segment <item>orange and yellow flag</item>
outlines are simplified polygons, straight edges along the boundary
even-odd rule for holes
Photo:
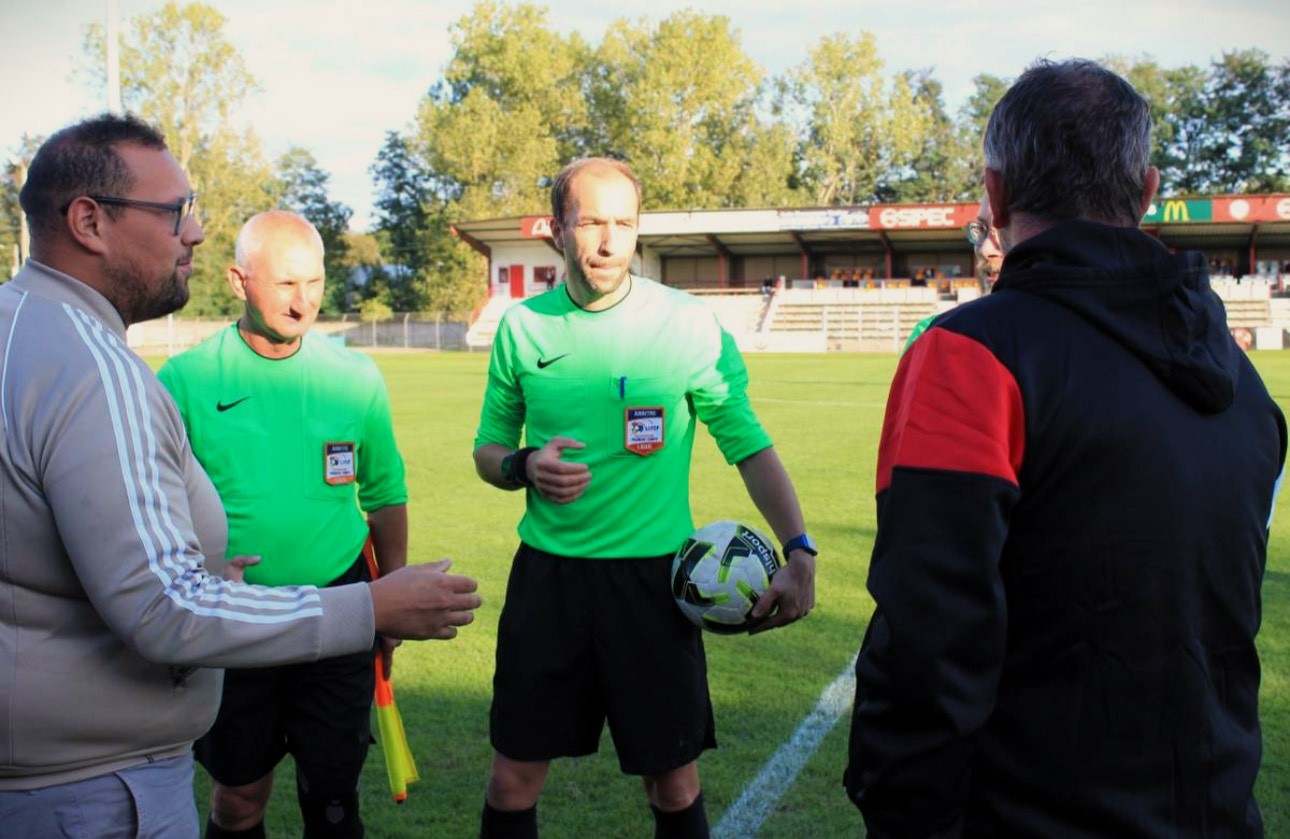
[[[403,724],[394,699],[392,682],[385,669],[380,649],[375,653],[375,703],[380,744],[384,754],[391,792],[397,804],[406,801],[408,784],[420,779],[406,736]],[[371,577],[374,581],[379,575],[372,542],[370,536],[363,550]]]
[[[396,802],[401,803],[406,799],[408,784],[419,780],[419,774],[409,747],[400,714],[394,700],[392,683],[385,673],[382,658],[379,651],[375,657],[376,677],[375,701],[380,743],[384,754],[391,792]]]

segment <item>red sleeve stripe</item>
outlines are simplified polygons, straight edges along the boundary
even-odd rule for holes
[[[893,469],[897,466],[977,473],[998,477],[1017,486],[1024,448],[1024,411],[1018,386],[1010,371],[979,342],[944,329],[933,329],[918,338],[902,359],[890,390],[878,456],[877,491],[882,492],[890,485]]]

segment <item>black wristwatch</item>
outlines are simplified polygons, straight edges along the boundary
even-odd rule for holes
[[[813,556],[817,556],[819,552],[815,542],[807,533],[803,533],[785,542],[782,549],[785,561],[787,561],[789,556],[793,551],[802,550]]]
[[[501,471],[504,478],[513,484],[524,487],[532,487],[527,475],[527,460],[538,448],[530,446],[525,447],[505,456],[501,463]]]

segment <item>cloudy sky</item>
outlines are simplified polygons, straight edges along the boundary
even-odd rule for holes
[[[971,92],[971,78],[982,71],[1011,78],[1036,57],[1150,56],[1166,66],[1209,63],[1225,50],[1259,47],[1279,61],[1290,60],[1290,13],[1285,0],[1065,0],[1061,2],[914,0],[705,0],[621,0],[615,3],[555,0],[546,4],[553,29],[579,32],[594,44],[617,19],[659,19],[683,7],[732,17],[746,52],[771,76],[801,62],[822,33],[871,31],[889,70],[930,67],[943,85],[952,111]],[[332,176],[332,195],[355,209],[354,225],[361,229],[368,224],[373,192],[367,171],[387,130],[404,128],[450,55],[449,25],[471,10],[466,0],[206,0],[229,19],[225,32],[263,88],[236,117],[257,132],[272,157],[294,144],[309,149]],[[105,107],[85,89],[74,70],[81,62],[85,26],[105,18],[108,0],[0,0],[0,156],[13,152],[22,133],[43,134]],[[123,30],[130,18],[157,10],[162,0],[115,0]]]

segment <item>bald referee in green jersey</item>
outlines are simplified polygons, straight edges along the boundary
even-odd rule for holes
[[[491,721],[494,754],[480,829],[484,838],[537,836],[536,805],[552,758],[594,753],[607,720],[623,772],[641,776],[656,823],[656,837],[707,837],[708,833],[696,760],[716,743],[701,633],[681,615],[672,598],[669,579],[672,554],[693,530],[688,498],[689,470],[696,419],[706,423],[727,461],[738,466],[751,498],[783,544],[787,563],[755,610],[760,632],[804,617],[814,605],[815,554],[791,481],[749,404],[745,363],[709,309],[694,297],[630,273],[640,211],[640,185],[629,167],[618,161],[591,157],[569,164],[552,186],[553,238],[565,257],[567,283],[509,309],[496,334],[474,457],[480,478],[504,490],[526,489],[527,504],[500,622]]]
[[[246,581],[267,585],[339,585],[369,578],[364,552],[369,533],[382,574],[403,566],[407,557],[407,493],[384,381],[371,359],[310,333],[325,289],[323,244],[314,226],[294,213],[276,211],[253,216],[239,234],[228,283],[246,308],[238,323],[166,363],[158,375],[178,404],[195,453],[218,490],[228,515],[230,554],[259,554],[261,562],[245,570]],[[370,709],[375,685],[371,650],[306,664],[226,671],[222,705],[212,730],[197,743],[196,756],[213,778],[208,839],[264,836],[263,820],[278,763],[287,752],[295,758],[297,798],[308,837],[362,837],[357,786],[370,741]],[[387,667],[396,641],[381,639]]]

